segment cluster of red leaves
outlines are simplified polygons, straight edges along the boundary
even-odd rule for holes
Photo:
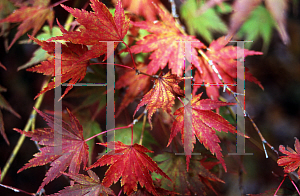
[[[206,56],[212,61],[217,69],[219,74],[222,78],[224,83],[229,85],[229,86],[234,92],[236,83],[234,79],[237,78],[237,69],[243,69],[240,61],[236,60],[242,57],[239,50],[243,52],[244,58],[251,55],[262,55],[262,52],[253,51],[245,49],[244,50],[238,47],[230,46],[225,46],[231,41],[223,36],[214,41],[212,41],[206,52]],[[206,88],[207,95],[212,99],[217,100],[219,97],[219,88],[223,84],[218,75],[213,69],[211,65],[202,57],[198,57],[200,66],[197,69],[195,75],[195,84],[205,84]],[[259,81],[246,70],[245,75],[245,79],[249,81],[253,82],[257,84],[262,88],[263,88]],[[195,86],[193,90],[193,94],[195,94],[200,86]],[[215,85],[209,85],[213,83]]]
[[[147,66],[140,64],[131,71],[124,74],[116,83],[116,88],[129,87],[126,91],[123,102],[120,107],[118,114],[131,102],[138,96],[144,95],[133,115],[145,104],[149,122],[152,128],[151,119],[156,110],[161,108],[172,116],[172,108],[175,102],[175,98],[184,96],[179,84],[185,68],[185,49],[187,43],[191,43],[191,62],[196,69],[195,82],[209,84],[222,84],[221,77],[225,83],[235,83],[236,73],[240,67],[237,60],[243,56],[236,56],[238,48],[233,46],[226,46],[229,41],[222,37],[212,42],[205,54],[218,70],[218,74],[204,57],[199,57],[197,51],[206,48],[198,39],[185,33],[172,15],[161,6],[145,1],[135,1],[127,0],[122,3],[132,12],[146,17],[148,21],[136,22],[130,22],[134,27],[144,29],[151,33],[135,43],[128,51],[135,53],[152,53],[149,57],[151,61]],[[55,119],[41,112],[37,111],[47,121],[50,128],[36,130],[32,132],[26,132],[18,129],[14,129],[45,146],[23,167],[19,171],[40,165],[44,165],[51,162],[48,172],[37,192],[41,190],[46,184],[63,174],[69,177],[77,183],[60,191],[58,195],[90,195],[94,194],[115,195],[108,187],[117,182],[121,177],[121,185],[126,195],[134,195],[139,191],[154,195],[175,193],[156,187],[153,182],[150,172],[154,172],[172,181],[146,153],[152,152],[140,144],[126,145],[119,141],[119,142],[100,144],[104,146],[114,145],[114,150],[103,156],[94,164],[86,168],[88,157],[88,147],[83,137],[83,129],[79,122],[69,110],[71,124],[62,123],[62,131],[56,133],[54,129]],[[23,34],[33,27],[32,39],[52,56],[35,67],[26,70],[45,74],[55,78],[61,76],[61,84],[69,81],[69,85],[63,94],[62,99],[74,85],[85,77],[90,59],[104,55],[109,56],[113,54],[113,50],[107,52],[109,41],[113,46],[114,50],[126,35],[130,25],[129,20],[125,16],[121,1],[117,1],[114,17],[105,5],[97,0],[91,0],[92,12],[72,8],[62,5],[64,9],[73,15],[81,26],[75,31],[67,31],[58,23],[63,36],[53,37],[47,41],[41,41],[33,37],[46,19],[52,26],[53,12],[48,5],[50,1],[35,0],[31,7],[22,7],[7,18],[0,21],[1,22],[19,22],[23,21],[10,46]],[[187,173],[196,138],[216,156],[226,172],[226,166],[221,151],[220,140],[215,131],[237,133],[236,129],[221,116],[212,111],[222,106],[234,105],[235,104],[218,101],[219,93],[219,86],[210,86],[206,89],[210,99],[200,99],[202,94],[196,95],[197,87],[194,88],[194,98],[188,103],[174,112],[175,118],[171,131],[168,147],[177,133],[181,132],[182,143],[186,154]],[[79,173],[81,163],[85,170],[100,166],[110,165],[101,183],[97,175],[90,171],[88,177]],[[55,64],[55,45],[53,40],[63,40],[68,42],[62,44],[61,65],[61,75],[56,75]],[[207,186],[213,188],[208,180],[223,182],[209,172],[204,166],[196,177]],[[37,96],[56,87],[55,82],[51,81]],[[163,69],[168,65],[170,71],[164,75],[152,75]],[[252,55],[261,55],[261,52],[243,50],[244,56]],[[246,72],[246,79],[261,85],[252,75]],[[145,76],[149,73],[155,81],[153,88],[149,91],[151,77]],[[55,134],[61,138],[61,143],[55,143]],[[140,6],[135,10],[130,8],[141,2]],[[141,185],[142,189],[137,191],[137,182]],[[161,20],[153,22],[157,14]],[[281,165],[288,164],[282,157]],[[33,17],[28,17],[29,12],[34,12]],[[152,9],[141,9],[145,5]],[[142,71],[146,75],[137,75]],[[61,149],[58,155],[56,149]],[[296,149],[298,153],[299,141]],[[63,173],[68,168],[68,173]]]
[[[65,91],[61,98],[63,98],[69,90],[73,88],[73,84],[82,80],[86,74],[86,70],[89,63],[89,59],[95,58],[107,53],[107,49],[108,47],[106,42],[110,41],[114,41],[114,48],[122,41],[129,28],[129,20],[125,18],[124,11],[120,2],[116,6],[115,16],[110,13],[107,7],[102,3],[96,0],[91,0],[91,6],[94,12],[87,12],[89,11],[75,9],[62,5],[62,7],[76,17],[76,21],[80,24],[79,31],[67,31],[59,24],[61,30],[63,35],[49,39],[48,41],[41,41],[31,37],[30,38],[37,43],[52,56],[54,55],[55,46],[53,40],[63,40],[70,41],[62,45],[61,63],[61,82],[64,83],[70,79],[68,88]],[[26,70],[45,74],[46,75],[55,76],[55,57],[51,57],[46,61],[42,62],[41,64]],[[53,81],[37,95],[37,97],[47,91],[55,88],[55,82]],[[107,54],[107,56],[111,55],[114,51],[111,51],[111,54]],[[89,50],[87,46],[92,46]]]

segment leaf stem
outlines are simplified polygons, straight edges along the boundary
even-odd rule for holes
[[[133,126],[130,126],[131,130],[131,145],[133,145]]]
[[[29,195],[35,196],[36,194],[35,193],[31,193],[24,191],[20,189],[19,189],[9,186],[2,184],[0,184],[0,186],[4,187],[5,188],[9,189],[15,192],[21,192],[26,194]]]
[[[208,63],[212,68],[214,72],[215,72],[222,83],[223,87],[224,85],[224,91],[225,89],[225,88],[232,94],[240,108],[242,109],[245,117],[247,116],[251,122],[253,126],[257,132],[262,142],[263,147],[266,157],[267,159],[268,157],[268,156],[267,152],[265,148],[265,144],[278,155],[278,151],[271,145],[267,142],[261,133],[259,129],[253,120],[245,109],[243,108],[241,103],[237,97],[237,93],[233,92],[225,83],[223,79],[218,70],[214,64],[214,62],[208,58],[206,54],[200,49],[198,51],[202,56]]]
[[[112,63],[90,63],[90,65],[105,64],[103,65],[107,64],[111,64],[126,68],[129,69],[134,70],[136,69],[125,65]]]
[[[137,68],[137,67],[134,60],[132,53],[128,45],[122,40],[122,42],[127,48],[129,52],[133,62],[133,64],[136,70]]]
[[[140,138],[139,144],[142,145],[143,137],[145,128],[146,120],[146,115],[144,115],[143,120],[142,130]]]
[[[50,8],[52,8],[58,6],[58,5],[63,3],[69,0],[62,0],[60,1],[55,3],[50,6]]]
[[[19,139],[14,149],[4,167],[1,177],[0,182],[2,182],[7,172],[19,151],[25,139],[25,135],[23,134],[22,134]],[[29,131],[30,128],[32,123],[33,123],[37,113],[36,110],[33,109],[27,122],[24,129],[25,132]],[[39,109],[40,106],[44,97],[44,93],[39,96],[34,105],[34,108]],[[45,83],[43,84],[41,89],[44,89],[48,84],[50,80],[50,78],[49,77]]]
[[[179,98],[181,97],[177,97],[178,99],[182,104],[184,107],[184,102]]]

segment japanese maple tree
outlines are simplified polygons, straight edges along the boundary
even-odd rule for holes
[[[280,37],[285,44],[290,40],[286,30],[285,15],[288,5],[286,0],[258,0],[252,1],[238,0],[228,3],[221,0],[186,0],[176,5],[176,1],[144,0],[114,0],[108,1],[88,0],[79,8],[80,1],[64,0],[51,4],[51,0],[3,0],[0,4],[0,11],[13,9],[10,13],[0,14],[1,35],[9,39],[5,33],[16,22],[17,30],[8,48],[12,50],[17,45],[20,38],[26,37],[26,44],[34,44],[40,47],[34,54],[33,60],[26,64],[26,69],[19,72],[46,75],[44,83],[37,83],[42,89],[33,98],[36,102],[25,128],[13,128],[21,135],[20,140],[4,168],[0,168],[1,186],[30,195],[52,194],[56,195],[217,195],[222,193],[221,185],[230,182],[228,175],[238,176],[242,188],[242,173],[246,173],[241,162],[227,155],[233,147],[242,147],[235,137],[240,137],[258,146],[257,141],[247,136],[236,115],[247,117],[261,139],[262,148],[268,157],[265,144],[278,156],[277,150],[267,141],[244,105],[244,94],[237,92],[237,80],[249,81],[264,89],[261,83],[240,60],[250,56],[263,56],[262,52],[243,48],[233,45],[236,34],[258,6],[264,6],[274,21]],[[33,167],[44,166],[47,171],[34,194],[1,183],[26,136],[35,142],[38,150],[33,156],[17,173],[33,170]],[[300,142],[296,139],[295,150],[279,146],[279,151],[286,155],[274,158],[276,164],[284,167],[283,183],[288,174],[300,179]],[[9,138],[5,132],[2,108],[17,117],[21,117],[1,94],[0,99],[0,133],[6,143],[10,144]],[[49,190],[50,184],[60,177],[69,184],[58,191]],[[41,109],[54,91],[54,111],[48,107]],[[36,127],[36,116],[41,116],[47,124],[44,128]],[[54,8],[69,15],[64,23]],[[275,194],[281,191],[281,183],[277,189],[266,190],[265,194]],[[9,64],[0,63],[1,71],[9,70]],[[190,5],[196,5],[190,14],[187,9]],[[235,114],[235,108],[241,108],[242,114]],[[221,35],[212,31],[222,28]],[[0,86],[0,93],[6,92],[6,88]],[[115,119],[107,119],[109,113],[114,115]],[[107,61],[113,54],[115,62]],[[227,17],[228,26],[221,20]],[[244,155],[238,148],[236,155]],[[289,176],[298,193],[299,191],[293,180]],[[56,46],[61,46],[59,55]],[[199,19],[199,26],[195,27],[189,26],[197,24]],[[61,86],[64,93],[58,92]],[[190,22],[186,16],[193,17]],[[112,74],[109,68],[115,68]],[[238,78],[238,72],[244,74]],[[215,23],[209,20],[215,18]],[[45,33],[39,33],[42,28]],[[233,160],[236,164],[229,164]],[[109,82],[113,87],[109,88]]]

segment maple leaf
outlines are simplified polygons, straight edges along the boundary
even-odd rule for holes
[[[62,173],[65,175],[69,177],[74,181],[78,183],[72,186],[65,187],[64,189],[55,194],[49,196],[59,195],[62,196],[70,196],[68,195],[77,196],[84,196],[93,195],[97,196],[101,194],[103,196],[111,195],[115,195],[113,191],[111,189],[104,186],[100,183],[99,177],[91,170],[86,171],[88,172],[89,176],[88,176],[81,174],[75,174],[77,175]]]
[[[253,10],[248,20],[245,21],[237,33],[238,37],[241,38],[245,37],[245,40],[253,40],[253,42],[248,42],[246,47],[250,48],[253,44],[257,40],[261,37],[263,40],[262,52],[263,50],[265,54],[266,53],[270,43],[272,36],[273,30],[272,32],[273,27],[276,27],[276,23],[269,12],[263,5],[258,5],[255,10]],[[259,20],[262,19],[263,17],[263,20]],[[251,29],[251,31],[248,30]]]
[[[197,67],[197,63],[198,64],[196,56],[197,56],[197,52],[194,48],[200,48],[204,46],[200,41],[193,36],[183,35],[177,27],[176,22],[172,16],[165,10],[161,7],[155,6],[162,21],[154,22],[147,21],[137,22],[131,22],[134,26],[139,27],[154,34],[147,35],[141,40],[137,41],[135,45],[131,47],[131,53],[138,53],[142,52],[146,53],[154,51],[150,56],[151,61],[148,65],[147,74],[155,74],[160,68],[163,69],[169,62],[169,69],[171,69],[172,73],[177,75],[181,77],[185,66],[185,48],[184,50],[185,43],[183,42],[187,41],[191,42],[192,51],[191,60]]]
[[[4,109],[15,115],[16,117],[21,118],[20,116],[11,106],[1,94],[0,95],[0,109]],[[3,137],[7,144],[9,144],[9,141],[5,133],[3,118],[1,110],[0,111],[0,133]],[[0,93],[2,92],[6,92],[6,88],[5,88],[0,85]]]
[[[145,75],[140,74],[138,75],[137,76],[136,71],[132,70],[128,71],[123,75],[119,78],[115,85],[115,89],[119,89],[123,87],[127,87],[125,94],[123,98],[120,106],[116,114],[116,118],[120,114],[123,109],[124,109],[134,100],[147,92],[150,86],[150,77]],[[147,70],[147,66],[144,65],[146,64],[140,63],[138,64],[137,65],[137,69],[142,72],[144,72]]]
[[[126,10],[130,12],[134,13],[137,15],[142,16],[147,20],[152,21],[156,20],[157,11],[153,4],[156,4],[160,1],[158,0],[122,0],[123,5]],[[113,1],[116,2],[116,0]]]
[[[213,188],[210,181],[216,182],[220,182],[224,183],[225,182],[218,178],[208,170],[212,168],[207,167],[207,165],[215,165],[216,162],[203,162],[203,159],[199,160],[194,158],[191,159],[191,166],[189,171],[186,170],[185,166],[185,161],[183,156],[179,156],[172,153],[165,153],[157,155],[153,158],[158,164],[161,169],[165,171],[168,176],[174,181],[171,183],[165,179],[160,179],[161,187],[165,189],[175,191],[179,193],[179,195],[206,195],[206,192],[209,190],[216,192]],[[153,175],[154,178],[159,178],[161,177]]]
[[[220,141],[215,131],[223,131],[227,133],[229,131],[232,133],[237,133],[236,129],[226,120],[221,116],[217,114],[210,110],[216,109],[222,106],[235,105],[235,103],[230,103],[208,99],[200,100],[202,93],[193,98],[190,103],[190,108],[189,104],[176,110],[173,115],[178,115],[173,123],[172,127],[169,141],[167,146],[169,146],[171,142],[180,130],[182,137],[182,141],[186,155],[187,165],[187,171],[189,168],[189,162],[194,146],[193,146],[196,142],[194,135],[198,138],[199,142],[203,144],[205,148],[210,150],[212,154],[215,154],[217,158],[220,162],[225,170],[227,171],[225,164],[225,162],[222,157],[221,148],[219,145]],[[185,116],[187,117],[185,120]]]
[[[242,25],[250,15],[253,10],[262,3],[262,0],[254,0],[250,1],[246,0],[236,0],[233,5],[233,9],[235,12],[231,15],[230,22],[230,27],[228,35],[228,37],[232,37],[236,32]],[[289,42],[289,37],[286,30],[285,23],[286,17],[286,13],[288,6],[288,1],[286,0],[265,0],[264,2],[266,7],[277,23],[276,27],[280,34],[282,41],[286,44],[290,43]]]
[[[300,168],[299,170],[300,164],[300,144],[298,139],[296,137],[294,146],[295,148],[295,152],[292,148],[288,147],[285,149],[286,148],[282,145],[279,146],[279,151],[288,156],[282,156],[278,158],[277,164],[284,167],[284,171],[285,173],[289,173],[294,171],[298,169],[298,178],[300,178]]]
[[[124,192],[128,195],[132,193],[137,190],[137,181],[142,187],[146,186],[145,187],[148,191],[154,195],[158,195],[156,191],[149,171],[154,172],[170,180],[171,180],[157,165],[146,153],[149,152],[154,153],[143,146],[135,143],[134,145],[126,145],[119,141],[116,142],[102,143],[99,144],[107,147],[109,145],[114,145],[114,150],[103,156],[99,159],[91,166],[86,169],[90,169],[95,167],[107,165],[111,165],[107,171],[106,170],[105,176],[102,182],[103,186],[109,187],[113,182],[116,183],[122,176],[121,182],[121,186],[125,186],[123,188]]]
[[[212,41],[206,53],[207,57],[213,62],[223,80],[227,84],[236,84],[233,78],[237,78],[237,69],[243,69],[240,64],[242,63],[237,60],[243,56],[237,56],[237,50],[240,48],[233,46],[225,46],[230,42],[224,36]],[[219,91],[217,90],[221,87],[218,84],[222,85],[222,83],[210,64],[205,60],[201,57],[199,57],[198,60],[200,64],[200,67],[198,67],[195,76],[195,83],[201,84],[204,82],[206,85],[206,89],[208,96],[212,99],[216,100],[219,96]],[[259,81],[255,77],[250,74],[246,67],[245,74],[245,79],[253,82],[259,85],[263,90],[263,88]],[[244,58],[251,55],[262,55],[263,53],[261,52],[244,49]],[[197,90],[200,86],[195,86],[193,90],[193,94],[196,94]],[[235,92],[235,86],[231,85],[230,88]]]
[[[31,137],[31,140],[35,141],[39,141],[39,145],[45,145],[45,147],[41,148],[39,153],[34,154],[34,158],[32,159],[20,169],[19,168],[18,173],[28,168],[33,167],[44,165],[51,162],[51,167],[47,172],[45,177],[37,192],[38,192],[47,184],[51,181],[60,176],[69,166],[68,173],[74,175],[79,173],[81,163],[83,163],[83,169],[86,165],[88,160],[88,146],[85,141],[83,137],[83,131],[82,127],[79,122],[73,114],[68,110],[69,115],[70,119],[70,124],[63,121],[62,122],[61,132],[54,129],[54,118],[45,114],[40,111],[36,109],[36,110],[44,119],[47,123],[50,128],[37,129],[32,132],[27,132],[17,129],[13,129],[16,131],[28,137]],[[60,139],[61,143],[57,142],[58,137],[62,138]],[[54,151],[57,147],[58,152]]]
[[[35,36],[46,20],[51,28],[53,23],[54,17],[54,13],[52,7],[49,7],[50,0],[35,0],[32,5],[31,7],[27,6],[23,6],[16,10],[10,15],[7,18],[0,20],[0,23],[7,22],[15,23],[18,22],[22,22],[18,27],[18,31],[15,36],[8,48],[9,50],[15,42],[19,38],[24,34],[31,29],[33,29],[32,36]]]
[[[182,16],[185,21],[187,25],[187,28],[190,34],[195,35],[196,32],[202,36],[206,41],[211,42],[213,39],[213,34],[214,32],[218,32],[223,34],[227,33],[227,27],[226,25],[219,16],[222,11],[219,6],[217,8],[221,11],[218,11],[218,9],[211,8],[216,4],[216,0],[206,2],[199,3],[199,1],[193,0],[187,0],[181,7],[180,11],[181,11]],[[224,7],[228,8],[226,9],[225,13],[231,12],[231,8],[228,4],[222,3],[222,5],[220,1],[217,2]],[[197,7],[198,9],[200,5],[200,8],[197,12]],[[210,21],[215,21],[213,22]]]
[[[83,25],[79,27],[79,31],[73,31],[71,32],[67,31],[59,24],[61,30],[63,34],[62,36],[58,36],[48,40],[66,40],[70,41],[75,44],[92,45],[91,49],[87,52],[79,59],[75,62],[79,62],[81,61],[98,57],[103,54],[107,53],[107,45],[104,41],[117,41],[113,44],[115,49],[120,41],[121,42],[126,34],[129,28],[129,19],[125,19],[125,14],[121,4],[120,0],[117,2],[114,18],[107,7],[103,3],[98,0],[91,0],[91,6],[94,12],[87,12],[89,11],[74,9],[61,4],[61,6],[75,17],[77,22]],[[107,54],[108,57],[111,54]]]
[[[156,109],[161,108],[169,113],[171,113],[171,108],[172,106],[175,102],[175,96],[183,96],[183,92],[178,85],[178,84],[182,79],[179,77],[168,72],[167,74],[163,76],[159,76],[155,82],[154,86],[148,93],[144,95],[142,100],[141,101],[138,105],[134,113],[135,116],[135,114],[139,109],[141,107],[146,104],[147,104],[146,108],[148,111],[148,120],[151,127],[152,128],[151,118],[154,112],[156,112]]]
[[[81,58],[81,55],[85,53],[88,49],[86,45],[75,44],[68,42],[62,45],[61,51],[62,49],[61,60],[61,84],[69,80],[69,85],[66,89],[64,93],[61,97],[62,99],[67,93],[67,92],[73,88],[73,84],[82,80],[86,74],[87,67],[89,64],[89,60],[79,62],[76,64],[73,62]],[[37,39],[32,37],[29,35],[30,38],[38,44],[52,56],[47,59],[47,61],[44,61],[40,64],[34,67],[25,70],[39,73],[43,73],[45,75],[49,75],[54,77],[58,76],[55,73],[55,43],[53,42],[41,41]],[[55,81],[51,81],[35,98],[35,99],[39,96],[47,91],[55,88]]]

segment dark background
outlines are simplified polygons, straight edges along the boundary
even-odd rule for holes
[[[290,10],[287,26],[291,41],[290,45],[286,46],[282,43],[275,29],[268,52],[262,56],[258,56],[247,58],[245,65],[249,68],[251,73],[260,81],[264,87],[264,91],[254,84],[246,81],[246,109],[253,118],[266,140],[278,150],[279,145],[290,146],[292,149],[295,141],[294,136],[300,138],[300,26],[299,15],[293,15]],[[7,136],[10,142],[10,146],[7,145],[2,137],[0,137],[0,167],[2,170],[9,157],[20,135],[11,129],[15,128],[23,129],[31,112],[34,102],[34,98],[38,93],[45,78],[42,74],[27,72],[25,70],[17,71],[18,67],[26,62],[30,59],[33,52],[37,47],[29,44],[19,45],[16,43],[7,54],[3,46],[4,39],[0,37],[0,62],[6,66],[7,72],[0,68],[0,85],[8,89],[3,95],[22,118],[19,119],[7,111],[2,110],[5,126]],[[228,183],[224,185],[216,184],[223,195],[235,195],[239,189],[239,178],[243,178],[244,193],[260,193],[270,189],[275,188],[279,185],[283,175],[282,168],[278,167],[276,163],[276,155],[266,146],[270,158],[266,159],[262,147],[261,142],[256,132],[250,122],[246,118],[246,132],[256,143],[246,141],[246,152],[255,153],[251,156],[244,156],[243,163],[246,173],[241,174],[235,173],[226,173],[223,180]],[[35,144],[27,138],[23,144],[15,160],[11,166],[2,183],[8,185],[30,192],[35,192],[41,183],[45,172],[46,168],[42,166],[28,169],[18,174],[17,172],[32,156],[37,150]],[[45,188],[48,194],[57,192],[68,185],[68,181],[62,177],[49,183]],[[53,91],[47,92],[40,110],[53,109]],[[67,14],[60,6],[54,8],[56,16],[61,22],[65,21]],[[0,187],[0,195],[24,195],[21,193],[14,193],[13,191]],[[260,50],[262,45],[262,41],[257,41],[251,49]],[[36,127],[43,127],[45,124],[42,119],[38,116]],[[9,35],[10,42],[15,34],[17,28],[13,28]],[[290,182],[287,179],[284,186],[293,189]],[[69,1],[63,4],[73,6],[74,1]],[[81,1],[76,7],[83,7],[85,2]],[[26,34],[18,40],[27,39]],[[167,5],[168,1],[163,1]]]

